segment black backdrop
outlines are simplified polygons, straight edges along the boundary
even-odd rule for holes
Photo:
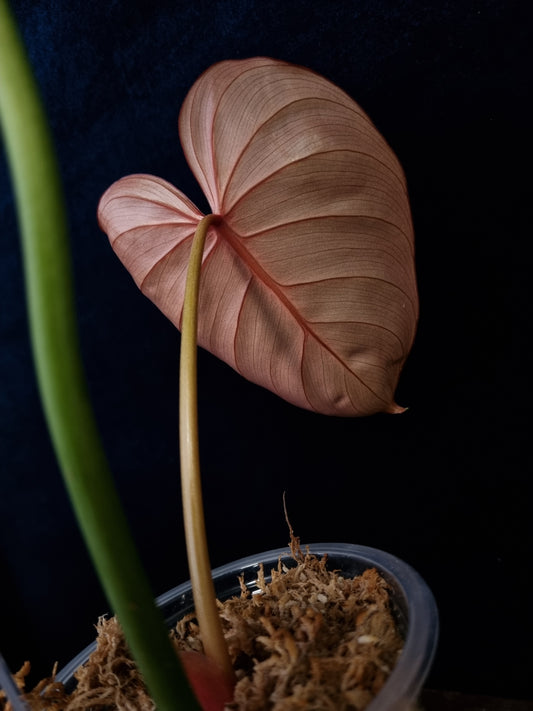
[[[114,474],[154,588],[158,594],[187,578],[178,489],[177,432],[177,381],[179,334],[139,292],[110,249],[94,218],[99,197],[112,181],[131,172],[149,172],[170,180],[204,208],[204,202],[180,152],[176,116],[188,88],[203,70],[220,59],[267,55],[309,66],[341,86],[364,107],[398,155],[407,173],[416,232],[421,315],[416,343],[401,380],[396,400],[410,408],[405,415],[350,420],[327,418],[296,409],[248,382],[206,353],[200,353],[200,431],[212,565],[286,544],[288,534],[282,511],[282,491],[286,491],[292,524],[304,541],[348,541],[383,548],[410,562],[432,586],[440,609],[443,631],[429,686],[531,699],[530,604],[531,545],[528,448],[519,448],[525,432],[525,375],[511,359],[511,312],[515,309],[521,332],[526,315],[525,282],[527,254],[510,267],[511,250],[525,233],[526,175],[526,57],[531,39],[525,2],[433,2],[362,0],[324,3],[313,0],[227,0],[219,2],[104,2],[16,0],[13,5],[39,81],[59,151],[69,209],[81,340],[93,400]],[[0,473],[1,648],[13,668],[31,658],[36,676],[48,673],[54,660],[64,663],[93,638],[93,623],[108,609],[72,517],[41,414],[28,343],[17,228],[5,159],[0,158]],[[525,345],[516,332],[515,346]]]

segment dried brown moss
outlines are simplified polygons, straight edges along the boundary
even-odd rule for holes
[[[139,672],[129,653],[122,631],[116,618],[100,618],[97,625],[97,647],[86,664],[78,668],[75,674],[77,684],[73,693],[68,694],[63,684],[55,681],[55,673],[50,677],[41,681],[32,691],[23,695],[32,711],[155,711],[155,705],[148,694]],[[14,677],[20,689],[24,690],[27,677],[30,671],[30,666],[28,661]],[[11,705],[0,700],[0,710],[11,711]]]
[[[57,711],[63,711],[65,704],[66,694],[63,684],[55,682],[55,666],[51,676],[42,680],[30,691],[25,691],[26,687],[26,681],[31,669],[30,663],[26,661],[21,668],[14,676],[15,681],[19,689],[24,692],[24,697],[30,709]],[[3,711],[12,711],[11,704],[6,701],[4,693],[0,689],[0,708]]]
[[[262,569],[258,580],[259,594],[251,594],[242,584],[242,594],[220,605],[220,611],[232,661],[237,675],[234,702],[226,708],[242,711],[292,711],[297,709],[347,711],[364,709],[382,687],[398,658],[402,643],[390,612],[388,590],[385,581],[372,569],[353,579],[346,579],[326,568],[326,559],[300,554],[296,568],[285,569],[280,562],[272,574],[272,581],[267,583]],[[194,617],[190,616],[177,624],[174,637],[180,649],[202,650]]]
[[[353,579],[346,579],[327,569],[327,561],[301,552],[296,540],[292,548],[297,565],[289,570],[279,562],[268,584],[261,568],[258,581],[259,592],[251,594],[241,581],[242,595],[219,604],[224,630],[237,678],[234,701],[226,707],[230,711],[362,711],[380,690],[397,660],[402,644],[390,611],[388,590],[385,581],[372,569]],[[116,619],[99,620],[97,647],[87,664],[77,671],[78,688],[70,695],[51,677],[25,696],[33,711],[152,711],[156,708],[147,693],[139,673],[129,656],[122,633]],[[203,651],[194,615],[189,615],[178,623],[171,635],[177,648]],[[17,676],[22,689],[28,668]]]

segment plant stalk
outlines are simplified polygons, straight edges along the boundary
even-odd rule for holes
[[[199,454],[197,389],[197,349],[198,303],[201,268],[204,246],[209,227],[221,219],[217,215],[209,214],[202,219],[197,228],[192,242],[187,275],[181,328],[179,418],[182,501],[187,552],[195,609],[204,651],[209,658],[217,664],[230,682],[234,682],[234,674],[223,632],[217,606],[208,551],[201,484]]]
[[[108,466],[91,406],[79,349],[66,212],[59,170],[45,113],[27,56],[6,0],[0,0],[0,122],[12,178],[20,227],[31,342],[43,409],[68,494],[106,596],[124,631],[128,645],[159,711],[196,711],[199,707],[169,639],[162,615],[158,609],[138,555]]]

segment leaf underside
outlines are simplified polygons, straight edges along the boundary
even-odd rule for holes
[[[345,416],[402,411],[393,401],[399,375],[413,341],[418,315],[413,231],[405,179],[397,158],[361,108],[339,88],[309,70],[265,57],[217,63],[205,72],[190,89],[179,116],[180,139],[189,164],[219,221],[210,228],[203,259],[199,309],[198,342],[248,379],[267,388],[295,405],[326,414]],[[142,291],[180,328],[190,243],[203,214],[179,190],[158,177],[133,174],[114,183],[102,197],[98,212],[101,227],[108,235],[113,248]]]

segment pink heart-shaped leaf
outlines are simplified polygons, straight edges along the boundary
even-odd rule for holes
[[[196,81],[186,98],[179,117],[180,137],[187,160],[219,221],[210,227],[203,258],[199,310],[198,342],[248,379],[267,388],[296,405],[327,414],[347,416],[402,411],[393,401],[398,378],[413,341],[418,315],[412,224],[404,174],[393,152],[360,107],[335,85],[309,70],[265,57],[216,63]],[[203,215],[180,191],[161,179],[143,174],[120,179],[106,191],[99,205],[99,220],[115,251],[142,290],[179,329],[181,322],[185,279],[192,236]]]

